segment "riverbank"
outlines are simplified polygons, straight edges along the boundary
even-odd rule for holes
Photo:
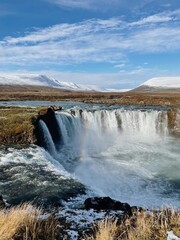
[[[137,92],[133,91],[127,92],[121,93],[123,92],[104,92],[72,91],[62,90],[57,88],[53,88],[36,86],[16,86],[0,85],[0,101],[25,100],[31,100],[36,101],[34,100],[49,101],[76,101],[93,103],[102,104],[102,103],[107,104],[119,104],[130,105],[153,106],[160,106],[173,107],[180,108],[180,93],[176,91],[169,91],[147,92]]]

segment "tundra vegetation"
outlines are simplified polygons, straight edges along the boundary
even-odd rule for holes
[[[146,105],[151,106],[163,106],[176,107],[180,107],[180,93],[179,89],[175,91],[166,90],[160,91],[152,91],[148,92],[144,91],[131,91],[122,93],[120,92],[93,92],[71,91],[54,88],[39,86],[16,86],[0,85],[0,101],[11,100],[37,100],[72,101],[76,101],[96,103],[113,104],[123,104],[132,105],[130,104],[137,105],[135,104],[146,106]]]
[[[0,107],[0,144],[31,144],[36,143],[36,139],[35,132],[38,116],[41,111],[43,111],[43,108],[39,108],[11,107]]]

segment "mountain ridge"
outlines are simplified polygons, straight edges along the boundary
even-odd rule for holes
[[[1,75],[0,78],[0,84],[3,85],[24,85],[41,86],[45,86],[49,87],[56,88],[71,90],[91,91],[101,91],[95,86],[87,85],[72,83],[74,82],[68,82],[60,81],[56,79],[45,75],[31,74],[26,75],[24,74],[19,74],[15,75]]]
[[[16,85],[23,86],[21,85],[34,86],[43,86],[65,90],[74,91],[86,91],[105,92],[125,92],[129,90],[130,89],[116,89],[100,88],[94,85],[77,84],[77,83],[61,81],[55,78],[42,74],[41,75],[35,74],[27,74],[29,75],[23,74],[13,74],[15,75],[7,74],[3,74],[1,75],[0,76],[0,85]]]
[[[24,85],[31,86],[43,86],[65,90],[74,91],[85,91],[106,92],[126,92],[130,91],[145,92],[171,91],[180,92],[180,77],[160,77],[152,78],[146,81],[140,85],[133,89],[118,89],[104,88],[100,88],[94,85],[87,85],[70,82],[61,81],[55,78],[42,74],[34,74],[30,73],[32,74],[1,74],[0,77],[0,85],[13,85],[26,86]]]

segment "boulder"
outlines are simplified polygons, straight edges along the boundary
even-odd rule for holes
[[[86,210],[93,209],[98,210],[96,211],[104,210],[108,211],[109,210],[119,210],[123,211],[127,213],[131,213],[131,206],[127,203],[122,203],[119,201],[114,200],[109,197],[95,197],[91,198],[87,198],[84,203]]]

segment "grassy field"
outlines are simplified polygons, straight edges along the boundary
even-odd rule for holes
[[[95,103],[118,104],[129,104],[127,105],[133,104],[155,106],[163,106],[180,107],[180,92],[175,91],[173,92],[168,91],[150,92],[134,92],[118,93],[112,92],[114,93],[90,92],[81,92],[61,90],[56,88],[43,87],[37,86],[16,86],[0,85],[0,101],[7,100],[48,100],[71,101],[78,101]]]

